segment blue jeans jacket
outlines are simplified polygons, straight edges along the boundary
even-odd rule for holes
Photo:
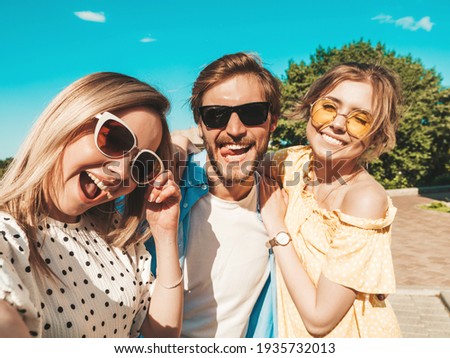
[[[202,197],[209,192],[208,182],[205,170],[206,156],[206,150],[189,156],[187,164],[180,185],[182,197],[181,201],[178,240],[178,247],[180,258],[180,265],[183,267],[187,243],[189,239],[190,217],[190,212],[195,203]],[[270,268],[270,274],[256,303],[249,319],[246,337],[263,338],[277,337],[276,303],[276,289],[275,262],[271,248],[268,252]],[[146,246],[152,255],[151,268],[154,275],[156,275],[156,258],[155,247],[153,237],[146,242]],[[258,201],[257,215],[259,216],[259,194]]]

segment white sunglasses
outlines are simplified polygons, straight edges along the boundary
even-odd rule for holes
[[[108,112],[104,112],[95,116],[98,120],[94,131],[95,145],[102,154],[110,158],[120,158],[126,155],[136,148],[139,150],[131,163],[131,178],[138,184],[146,184],[150,182],[164,170],[164,165],[160,157],[153,151],[146,149],[140,150],[137,146],[137,140],[133,131],[128,127],[126,123],[116,116]]]

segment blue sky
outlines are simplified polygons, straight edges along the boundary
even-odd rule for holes
[[[426,68],[435,68],[443,77],[443,85],[450,86],[450,1],[434,0],[417,0],[313,1],[261,0],[256,1],[236,0],[219,1],[207,0],[102,0],[61,0],[47,1],[27,0],[9,1],[3,0],[0,4],[0,118],[1,124],[0,159],[14,156],[33,123],[52,98],[67,85],[86,74],[99,71],[116,71],[137,77],[155,86],[170,99],[173,106],[168,118],[171,130],[187,128],[195,125],[187,104],[192,84],[202,67],[224,54],[240,51],[258,52],[267,67],[277,76],[283,76],[290,60],[307,62],[318,46],[333,47],[364,39],[373,43],[382,42],[387,48],[401,55],[411,54],[413,58],[420,59]]]

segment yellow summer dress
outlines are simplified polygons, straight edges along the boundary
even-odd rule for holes
[[[395,280],[390,246],[391,242],[391,227],[396,211],[389,197],[389,207],[384,219],[373,220],[349,216],[338,210],[330,211],[320,208],[312,194],[305,191],[303,178],[307,171],[311,149],[303,146],[296,146],[276,152],[274,158],[278,166],[278,171],[281,175],[283,186],[289,195],[289,203],[286,215],[286,224],[291,234],[296,251],[312,281],[317,285],[321,273],[334,282],[353,289],[358,292],[352,307],[338,324],[326,337],[401,337],[398,321],[388,300],[379,300],[376,294],[390,294],[395,292]],[[286,287],[280,271],[277,275],[278,337],[311,337],[307,331]]]

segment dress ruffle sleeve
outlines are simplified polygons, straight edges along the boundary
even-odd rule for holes
[[[24,233],[18,226],[14,219],[4,213],[0,213],[0,300],[3,300],[15,307],[31,331],[38,330],[37,319],[39,315],[38,311],[31,297],[35,294],[36,290],[29,262],[29,251],[27,242]]]
[[[377,294],[387,294],[395,292],[395,280],[391,249],[391,225],[395,216],[396,210],[389,198],[389,208],[384,218],[375,220],[353,217],[336,210],[336,213],[340,222],[331,238],[330,247],[327,253],[322,272],[326,277],[332,281],[353,289],[359,292]]]

